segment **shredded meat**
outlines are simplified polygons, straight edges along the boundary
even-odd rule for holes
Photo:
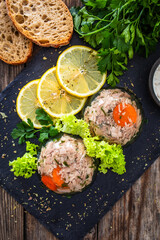
[[[119,89],[108,89],[106,90],[102,90],[98,96],[92,101],[91,106],[88,106],[85,111],[84,116],[85,121],[86,121],[90,124],[90,128],[92,135],[95,135],[100,136],[108,141],[108,142],[113,143],[124,145],[128,142],[136,135],[139,130],[142,121],[142,117],[139,109],[138,109],[135,101],[131,99],[131,97],[128,93],[123,91]],[[113,118],[113,112],[114,108],[120,103],[125,104],[130,104],[135,108],[137,115],[137,120],[135,124],[129,125],[129,124],[123,127],[117,125]]]
[[[80,139],[76,139],[70,136],[65,134],[59,140],[53,141],[48,142],[45,147],[42,147],[40,155],[38,162],[38,170],[41,175],[52,176],[53,169],[59,166],[61,169],[60,174],[65,183],[70,189],[60,188],[58,190],[59,193],[70,192],[75,192],[80,191],[86,186],[91,183],[94,172],[94,167],[92,158],[86,155],[86,150],[82,140]]]

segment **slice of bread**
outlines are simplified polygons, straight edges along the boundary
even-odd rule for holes
[[[5,0],[0,0],[0,59],[9,64],[13,64],[13,65],[25,63],[32,52],[32,45],[33,45],[31,41],[18,32],[7,13],[7,10]]]
[[[68,44],[72,36],[73,30],[73,22],[72,17],[65,3],[61,0],[6,0],[7,5],[9,14],[13,22],[19,31],[27,37],[37,44],[41,46],[48,47],[50,46],[55,47],[63,46]]]

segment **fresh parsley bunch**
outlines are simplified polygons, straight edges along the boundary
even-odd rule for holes
[[[82,8],[71,8],[71,12],[74,20],[74,27],[80,36],[94,48],[98,50],[100,58],[98,63],[99,69],[102,72],[109,71],[110,73],[107,78],[108,84],[114,87],[119,81],[118,76],[122,75],[123,71],[127,69],[126,66],[129,59],[133,58],[134,52],[142,54],[147,57],[151,51],[155,48],[157,42],[160,35],[160,2],[157,0],[81,0],[84,5]]]
[[[17,124],[17,128],[14,128],[11,134],[12,138],[15,139],[19,138],[19,144],[25,143],[24,142],[28,139],[33,138],[37,138],[38,135],[38,138],[39,142],[43,142],[47,140],[51,137],[53,137],[57,135],[58,134],[58,130],[53,126],[53,122],[49,115],[41,108],[40,108],[36,110],[36,118],[40,123],[43,127],[40,129],[35,129],[33,124],[31,120],[29,119],[28,118],[27,123],[24,121],[21,122]]]

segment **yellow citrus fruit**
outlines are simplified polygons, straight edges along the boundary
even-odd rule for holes
[[[67,93],[59,84],[57,80],[56,73],[56,67],[53,67],[44,73],[40,80],[38,84],[37,92],[37,96],[40,104],[43,109],[51,116],[53,117],[57,117],[57,118],[67,114],[75,114],[79,112],[83,107],[85,103],[86,99],[87,98],[78,98]]]
[[[98,69],[97,60],[98,60],[98,56],[96,51],[88,47],[84,46],[76,45],[78,46],[73,46],[67,49],[63,52],[61,54],[58,59],[56,69],[57,78],[60,84],[66,91],[72,95],[79,97],[87,97],[99,91],[100,89],[104,84],[106,80],[106,73],[102,74]]]
[[[41,107],[38,101],[37,96],[37,88],[39,80],[40,79],[34,80],[26,84],[20,91],[17,98],[16,105],[16,109],[19,116],[23,121],[27,122],[28,117],[33,123],[35,128],[40,128],[42,127],[38,120],[36,118],[36,109],[37,109]]]

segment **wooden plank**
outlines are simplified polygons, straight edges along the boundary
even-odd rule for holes
[[[80,0],[63,0],[68,7],[69,8],[71,8],[73,6],[82,6],[82,1]]]
[[[24,220],[24,216],[23,207],[19,204],[5,191],[0,187],[0,239],[3,240],[23,240],[24,234],[23,228],[24,228],[23,222]],[[0,91],[2,91],[15,77],[19,72],[23,69],[24,65],[15,66],[11,66],[1,61],[0,62]]]
[[[97,236],[98,232],[97,229],[98,231],[98,225],[96,224],[86,235],[83,239],[84,240],[98,240],[98,234]]]
[[[137,240],[159,240],[160,232],[160,190],[159,186],[160,178],[160,157],[143,175],[127,192],[114,206],[112,210],[108,212],[98,224],[98,239],[103,240]]]
[[[0,239],[3,240],[23,240],[24,238],[24,227],[23,222],[24,216],[23,207],[19,204],[5,191],[0,187]]]
[[[51,240],[58,240],[53,234],[46,229],[43,225],[39,223],[37,219],[27,212],[25,210],[25,240],[46,240],[44,239]]]
[[[1,61],[0,62],[0,92],[11,82],[12,82],[17,75],[17,74],[21,72],[21,71],[24,67],[23,63],[22,65],[14,66],[9,65]]]
[[[25,240],[44,240],[44,239],[51,240],[58,240],[58,238],[57,238],[50,232],[41,224],[39,222],[36,218],[27,212],[25,210],[25,222],[24,220],[25,226],[24,232],[25,238]],[[95,227],[91,229],[91,230],[84,238],[84,240],[97,240],[97,225],[95,225]]]

